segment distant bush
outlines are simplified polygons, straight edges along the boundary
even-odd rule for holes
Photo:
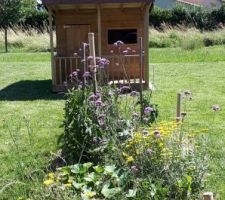
[[[184,26],[174,27],[162,25],[161,29],[158,30],[154,28],[150,28],[149,41],[149,47],[154,48],[165,48],[180,47],[184,49],[188,49],[189,50],[203,47],[204,46],[208,47],[209,46],[220,45],[224,45],[225,43],[225,29],[223,28],[217,29],[213,31],[202,31],[195,28],[185,28]]]
[[[150,25],[159,28],[165,23],[173,26],[182,25],[189,26],[193,26],[199,29],[204,30],[211,30],[219,27],[225,23],[225,6],[222,6],[221,8],[213,10],[206,8],[201,7],[193,9],[192,7],[182,6],[177,6],[170,10],[166,10],[155,7],[150,16]]]

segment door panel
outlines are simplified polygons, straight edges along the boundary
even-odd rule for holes
[[[90,25],[67,25],[65,26],[66,30],[66,48],[67,56],[73,56],[74,53],[78,53],[79,49],[82,47],[82,43],[88,43],[88,34],[90,31]]]

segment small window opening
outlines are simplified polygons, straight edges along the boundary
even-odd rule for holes
[[[113,44],[118,41],[120,40],[121,41],[125,43],[126,44],[136,44],[137,42],[137,29],[109,29],[108,32],[108,44]]]

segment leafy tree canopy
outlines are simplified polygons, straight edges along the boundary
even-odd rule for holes
[[[21,17],[21,0],[0,0],[0,27],[5,28],[11,27],[19,21]]]

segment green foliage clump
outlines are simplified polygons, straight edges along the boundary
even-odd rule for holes
[[[131,187],[133,184],[129,185],[129,173],[119,168],[114,165],[94,165],[90,163],[78,164],[57,169],[56,173],[49,173],[44,182],[44,185],[48,188],[48,192],[46,192],[51,198],[56,199],[61,196],[60,193],[67,197],[86,200],[93,199],[115,199],[126,197],[134,197],[137,191]]]
[[[217,9],[210,9],[202,7],[194,8],[193,10],[193,7],[185,6],[178,5],[170,10],[164,10],[156,7],[150,14],[150,19],[149,21],[152,26],[159,28],[165,23],[174,26],[183,25],[191,27],[192,26],[202,30],[212,30],[219,27],[225,23],[225,7],[224,5]]]

